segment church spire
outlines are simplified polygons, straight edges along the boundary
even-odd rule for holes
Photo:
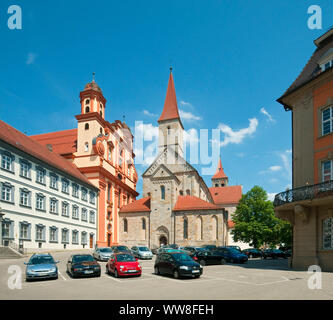
[[[227,185],[228,183],[228,178],[224,172],[222,164],[221,157],[220,157],[216,173],[215,174],[212,178],[213,185],[217,187],[223,187]]]
[[[172,72],[172,68],[170,68],[170,73],[169,80],[166,97],[164,107],[161,115],[158,121],[158,122],[167,120],[180,119],[177,102],[175,88]]]

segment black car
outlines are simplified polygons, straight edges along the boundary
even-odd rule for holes
[[[242,250],[242,253],[246,254],[249,258],[263,258],[263,252],[259,249],[251,248],[246,249]]]
[[[189,252],[191,254],[193,254],[199,251],[202,251],[207,250],[201,247],[187,246],[184,247],[181,247],[181,251],[182,250]]]
[[[190,255],[195,261],[199,262],[201,266],[216,264],[223,264],[226,262],[226,258],[224,254],[219,250],[212,250],[202,249],[190,254]]]
[[[233,249],[240,251],[238,252],[242,252],[241,248],[238,246],[230,245],[225,247]]]
[[[203,249],[212,250],[212,249],[216,249],[218,247],[215,245],[205,245],[201,246]]]
[[[188,255],[184,253],[178,252],[173,252],[171,253],[163,253],[157,256],[154,267],[155,274],[172,274],[176,278],[185,277],[189,277],[198,278],[202,275],[203,269],[200,264],[196,262]]]
[[[127,252],[132,254],[132,252],[127,246],[119,245],[117,246],[111,246],[111,250],[115,253],[123,252]]]
[[[215,250],[211,251],[214,252],[216,252],[215,255],[218,251],[223,258],[226,262],[235,263],[244,263],[248,261],[248,259],[247,255],[237,250],[232,247],[220,247]]]
[[[263,258],[265,259],[270,258],[275,259],[282,258],[287,259],[287,255],[282,251],[278,249],[267,249],[263,251]]]
[[[101,273],[101,268],[99,264],[94,258],[92,255],[84,254],[78,254],[76,255],[72,255],[68,261],[67,264],[67,271],[73,278],[81,276],[95,276],[100,277]]]

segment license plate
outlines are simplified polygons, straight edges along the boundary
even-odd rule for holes
[[[133,273],[137,272],[137,270],[128,270],[129,273]]]
[[[201,271],[199,270],[193,270],[192,273],[199,273]]]
[[[37,274],[41,276],[48,275],[48,272],[41,272]]]
[[[92,274],[94,272],[92,271],[88,270],[83,272],[86,274]]]

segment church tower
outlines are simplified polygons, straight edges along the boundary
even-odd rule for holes
[[[95,81],[94,76],[96,74],[93,74],[93,80],[85,86],[84,90],[80,92],[81,114],[76,116],[78,123],[77,150],[77,155],[86,155],[92,153],[92,141],[91,136],[96,137],[101,134],[105,134],[104,130],[105,124],[105,110],[106,100],[104,97],[101,89]]]
[[[172,68],[170,68],[170,73],[169,80],[165,102],[163,110],[161,115],[158,121],[159,125],[159,152],[162,152],[167,146],[170,147],[182,157],[183,157],[183,130],[184,130],[179,114],[177,102],[174,82],[172,72]]]
[[[216,173],[215,174],[212,178],[212,186],[215,187],[226,187],[228,184],[228,178],[224,172],[222,165],[221,159],[220,157]]]

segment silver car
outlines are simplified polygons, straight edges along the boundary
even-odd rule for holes
[[[53,257],[49,254],[33,254],[30,259],[28,263],[23,263],[27,266],[26,269],[26,281],[28,281],[36,279],[57,279],[58,277],[58,270],[57,263],[59,263],[59,261],[54,261]]]
[[[112,249],[108,247],[99,247],[95,249],[93,253],[93,257],[98,261],[108,261],[113,253]]]
[[[133,246],[131,249],[132,253],[136,258],[143,259],[151,259],[153,258],[153,254],[148,247],[142,246]]]

